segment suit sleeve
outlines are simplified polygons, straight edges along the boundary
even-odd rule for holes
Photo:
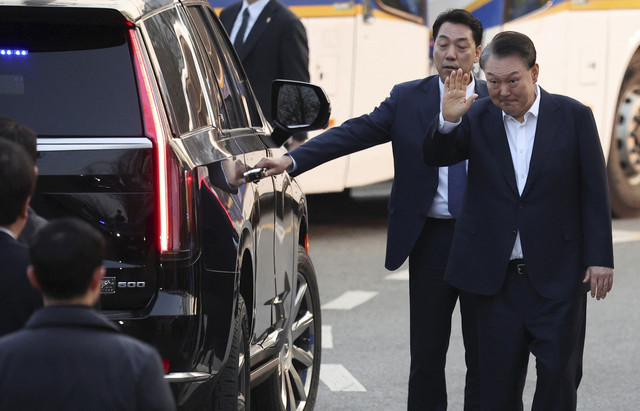
[[[432,121],[428,129],[423,145],[423,155],[425,163],[430,166],[449,166],[469,158],[470,131],[468,127],[469,120],[464,116],[462,123],[449,133],[445,134],[439,131],[439,113]]]
[[[280,71],[283,78],[293,80],[308,82],[310,81],[309,66],[309,52],[306,31],[301,21],[297,17],[289,20],[287,26],[281,33],[281,46],[279,51]]]
[[[611,216],[609,193],[605,161],[593,114],[589,108],[584,107],[578,128],[579,144],[580,144],[581,198],[584,251],[584,267],[595,266],[613,267],[613,254]]]
[[[386,99],[371,113],[345,121],[342,125],[333,128],[311,139],[304,144],[291,151],[290,156],[296,161],[296,170],[291,175],[298,175],[328,161],[381,144],[391,141],[391,135],[398,102],[402,97],[402,93],[397,85],[392,91],[390,96]]]

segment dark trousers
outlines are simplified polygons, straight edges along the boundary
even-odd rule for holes
[[[478,327],[480,362],[480,386],[482,394],[482,410],[508,411],[523,410],[522,394],[524,387],[530,352],[536,357],[537,382],[532,407],[532,411],[567,411],[576,409],[576,392],[582,376],[582,364],[586,319],[586,293],[567,299],[546,299],[539,295],[532,286],[527,275],[509,271],[502,289],[496,296],[478,296]]]
[[[462,319],[462,329],[465,348],[465,359],[467,368],[465,392],[465,410],[478,409],[480,397],[478,375],[477,331],[475,321],[475,295],[461,292],[444,281],[444,270],[453,236],[454,226],[452,221],[427,219],[421,235],[412,252],[409,259],[410,293],[410,343],[411,359],[408,402],[408,410],[412,411],[447,410],[447,395],[445,373],[446,356],[450,339],[452,314],[459,296]]]

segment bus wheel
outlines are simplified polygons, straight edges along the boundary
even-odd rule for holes
[[[615,117],[607,167],[611,198],[612,213],[617,217],[625,218],[640,216],[640,56],[636,56],[626,71],[620,95]]]

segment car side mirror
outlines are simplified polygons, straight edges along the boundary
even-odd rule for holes
[[[328,124],[331,111],[329,99],[321,87],[303,82],[288,80],[274,80],[272,84],[272,121],[274,129],[272,139],[279,145],[283,145],[292,134],[325,128]]]

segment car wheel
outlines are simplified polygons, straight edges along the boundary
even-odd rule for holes
[[[284,343],[280,351],[278,368],[263,385],[256,390],[257,397],[254,404],[259,404],[260,410],[287,411],[293,411],[312,410],[315,404],[319,380],[321,356],[321,320],[320,303],[317,282],[313,265],[307,253],[303,247],[299,247],[298,252],[297,278],[294,303],[291,315],[291,319]]]
[[[629,66],[625,75],[618,102],[612,135],[608,161],[608,177],[610,188],[612,212],[617,217],[635,217],[640,216],[640,58],[636,57]]]
[[[214,389],[214,410],[219,411],[242,411],[249,410],[250,388],[250,373],[248,333],[248,319],[247,310],[243,297],[239,296],[238,306],[231,351],[228,360],[222,370],[220,378]]]

